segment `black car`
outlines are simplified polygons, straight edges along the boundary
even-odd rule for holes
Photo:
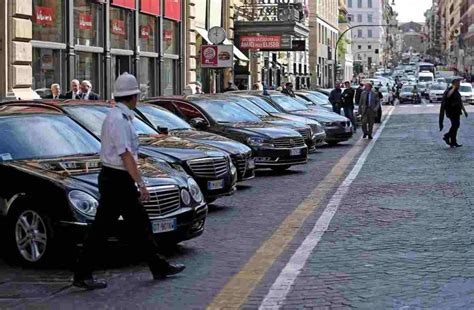
[[[187,121],[195,128],[222,135],[226,137],[243,143],[247,145],[252,149],[255,162],[257,168],[270,168],[274,170],[285,170],[293,165],[304,164],[307,162],[307,158],[308,150],[301,135],[297,132],[293,130],[285,128],[276,128],[264,122],[259,118],[247,110],[232,102],[220,99],[209,99],[208,97],[195,95],[187,97],[186,99],[170,98],[154,99],[152,103],[163,107],[174,113]]]
[[[1,235],[6,246],[2,251],[12,258],[26,264],[38,264],[53,256],[56,251],[82,241],[89,224],[93,221],[98,203],[98,173],[101,167],[100,159],[97,154],[100,149],[99,141],[87,131],[60,111],[40,104],[17,104],[0,106],[0,131],[2,135],[0,142],[0,177],[3,181],[0,190],[0,222]],[[145,204],[154,232],[158,238],[167,242],[178,242],[196,237],[202,234],[207,213],[207,206],[203,198],[199,187],[193,179],[152,158],[141,158],[138,163],[151,195],[151,200]],[[116,229],[110,232],[113,236],[125,241],[128,237],[125,225],[119,220]]]
[[[232,162],[228,154],[208,145],[201,144],[174,136],[161,134],[154,129],[139,118],[134,118],[132,122],[140,138],[140,153],[159,158],[170,164],[173,168],[184,171],[193,177],[199,185],[208,203],[210,203],[223,196],[232,194],[236,191],[237,169]],[[100,138],[102,124],[105,118],[107,113],[115,105],[97,101],[71,101],[57,102],[50,101],[49,104],[59,108],[65,113],[72,118],[97,137]]]
[[[219,135],[203,131],[199,131],[194,129],[185,121],[169,111],[158,106],[145,103],[140,103],[136,109],[136,114],[153,127],[158,129],[161,132],[168,132],[169,135],[174,136],[205,145],[208,145],[228,153],[232,159],[234,165],[237,167],[238,181],[248,180],[255,176],[255,163],[252,154],[252,150],[246,145]]]

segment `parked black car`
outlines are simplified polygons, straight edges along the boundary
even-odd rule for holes
[[[163,107],[174,113],[187,121],[195,128],[222,135],[226,137],[243,143],[247,145],[252,149],[255,162],[257,168],[270,168],[276,170],[285,170],[293,165],[304,164],[307,162],[307,158],[308,150],[301,135],[297,132],[291,129],[283,128],[276,128],[264,122],[247,110],[232,102],[220,99],[211,99],[205,96],[194,95],[190,96],[185,99],[171,98],[162,98],[154,99],[152,103]]]
[[[0,222],[1,235],[6,243],[2,251],[10,257],[23,263],[32,265],[41,263],[53,256],[56,250],[71,246],[82,241],[88,226],[93,220],[98,204],[98,173],[101,167],[99,155],[100,145],[97,139],[84,129],[57,109],[39,104],[17,104],[0,106],[0,131],[2,135],[0,142],[0,177],[3,181],[0,187]],[[154,232],[158,238],[167,242],[178,242],[196,237],[202,234],[207,213],[207,206],[197,183],[190,177],[152,158],[140,158],[139,166],[151,195],[151,200],[145,204]],[[128,234],[120,219],[115,230],[111,232],[113,236],[126,241]]]
[[[199,131],[193,128],[184,120],[167,110],[156,105],[141,103],[137,107],[136,112],[139,117],[161,132],[167,132],[171,135],[201,144],[211,146],[227,153],[231,156],[233,164],[237,167],[238,181],[248,180],[255,176],[255,163],[252,154],[252,150],[244,144],[213,133],[203,131]]]
[[[232,162],[228,154],[208,145],[201,144],[174,136],[161,134],[154,129],[139,118],[134,118],[133,123],[140,139],[140,153],[159,158],[169,163],[173,168],[184,171],[193,177],[199,185],[208,203],[210,203],[223,196],[232,194],[236,191],[237,169]],[[97,137],[100,138],[102,124],[108,111],[113,107],[113,104],[96,101],[49,101],[49,104],[59,108],[65,113],[84,127]]]

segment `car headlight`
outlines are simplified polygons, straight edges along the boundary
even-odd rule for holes
[[[189,190],[183,189],[181,191],[181,201],[187,206],[189,206],[191,202],[191,197],[188,191]]]
[[[190,193],[195,202],[202,202],[203,200],[203,196],[201,191],[198,185],[194,179],[190,178],[188,178],[188,185]]]
[[[97,199],[85,192],[78,190],[74,190],[68,193],[68,197],[71,204],[76,210],[82,214],[90,217],[94,217],[96,213],[98,205]]]
[[[233,163],[231,162],[233,161],[229,161],[230,165],[230,169],[231,173],[232,176],[236,175],[237,171],[237,169]]]
[[[248,144],[252,146],[260,146],[273,147],[274,145],[267,140],[263,138],[257,137],[249,137],[247,140]]]

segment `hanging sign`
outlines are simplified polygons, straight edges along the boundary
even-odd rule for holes
[[[233,45],[201,45],[201,68],[226,68],[233,67]]]
[[[36,6],[35,9],[34,22],[38,25],[50,27],[54,25],[54,18],[55,12],[54,8],[48,7],[44,7]]]
[[[272,49],[279,50],[282,46],[282,35],[270,35],[266,36],[258,35],[251,36],[240,36],[240,49]]]
[[[160,15],[160,0],[141,0],[141,4],[140,8],[141,12],[150,14],[155,15]]]
[[[126,30],[125,23],[123,20],[113,19],[111,21],[111,33],[118,35],[125,36],[126,34]]]
[[[181,19],[181,0],[165,0],[164,7],[164,17],[178,21],[182,20]]]
[[[93,27],[93,16],[85,13],[80,13],[79,16],[79,29],[84,30],[91,30]]]

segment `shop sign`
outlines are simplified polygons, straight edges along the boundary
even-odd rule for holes
[[[140,37],[145,39],[149,39],[151,35],[151,27],[148,25],[143,25],[145,26],[140,26]]]
[[[38,25],[51,27],[54,23],[54,18],[55,12],[54,8],[48,7],[35,6],[35,23]]]
[[[165,0],[164,7],[164,17],[178,21],[182,20],[181,19],[181,0]]]
[[[282,45],[282,35],[276,35],[260,36],[254,35],[256,36],[240,36],[240,49],[272,49],[276,50],[281,49]]]
[[[201,45],[201,68],[226,68],[233,67],[233,45]]]
[[[119,6],[130,9],[135,9],[135,0],[112,0],[112,4],[118,6]]]
[[[124,36],[126,35],[126,30],[125,23],[123,20],[113,19],[111,22],[111,32],[114,34]]]
[[[93,27],[93,19],[92,15],[84,13],[80,13],[79,16],[79,29],[84,30],[91,30]]]
[[[160,0],[141,0],[141,8],[140,6],[141,12],[150,14],[155,15],[160,15]]]

